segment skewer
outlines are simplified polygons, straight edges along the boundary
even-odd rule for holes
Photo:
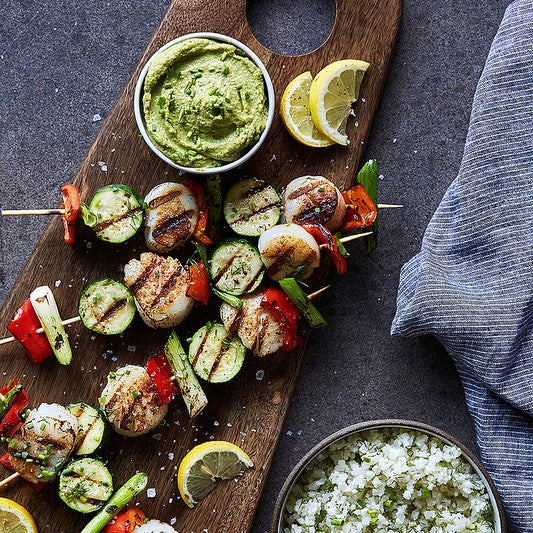
[[[20,474],[17,472],[15,472],[0,482],[0,489],[5,486],[9,484],[12,481],[20,477]]]
[[[62,322],[63,325],[67,325],[75,323],[81,321],[81,317],[77,316],[63,321]],[[15,337],[11,336],[0,340],[0,345],[9,343],[15,341],[16,339]],[[39,334],[44,332],[43,328],[39,328],[35,331],[35,333]]]
[[[18,210],[0,210],[0,216],[13,216],[36,215],[65,215],[66,211],[67,210],[58,208],[56,209],[38,209],[32,210],[28,209],[22,210],[24,209]]]
[[[366,232],[352,235],[339,239],[340,242],[345,243],[354,240],[358,239],[363,238],[372,234],[372,232]],[[69,325],[81,321],[80,316],[76,316],[62,321],[62,325]],[[0,345],[7,344],[16,341],[16,337],[12,336],[0,340]],[[326,290],[329,286],[323,288],[309,296],[310,298],[318,296],[322,291]],[[43,333],[43,327],[36,330],[36,334]],[[324,248],[327,246],[324,244],[319,247]]]
[[[400,204],[377,204],[377,208],[380,209],[384,209],[399,208],[403,208],[404,206]]]

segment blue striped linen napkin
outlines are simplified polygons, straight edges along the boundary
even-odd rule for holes
[[[459,174],[446,192],[425,233],[420,252],[401,269],[396,315],[390,333],[409,336],[432,334],[442,343],[454,360],[463,383],[468,407],[474,421],[481,457],[502,496],[508,517],[517,532],[533,533],[533,0],[517,0],[508,7],[492,46],[475,94],[469,129]]]

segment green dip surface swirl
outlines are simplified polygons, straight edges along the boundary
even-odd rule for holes
[[[263,75],[261,71],[243,51],[230,44],[202,38],[191,38],[180,42],[156,54],[151,61],[144,83],[143,109],[147,133],[154,144],[168,157],[179,165],[197,168],[209,168],[221,166],[240,158],[246,150],[256,143],[266,126],[268,112]]]

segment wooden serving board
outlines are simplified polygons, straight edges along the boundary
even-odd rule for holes
[[[270,52],[255,39],[246,23],[246,0],[174,0],[114,108],[105,121],[73,181],[80,189],[82,199],[89,200],[96,188],[108,183],[127,183],[144,195],[155,185],[163,181],[180,179],[178,173],[157,158],[139,137],[134,118],[132,100],[136,80],[145,61],[163,44],[180,35],[197,31],[214,31],[235,37],[255,51],[265,64],[273,80],[277,103],[290,79],[307,70],[315,74],[328,63],[339,59],[354,58],[368,61],[371,65],[366,74],[356,108],[358,127],[352,122],[347,130],[352,144],[347,148],[310,149],[300,145],[287,134],[277,113],[268,138],[260,151],[238,174],[258,175],[280,189],[294,178],[304,174],[325,175],[343,189],[353,182],[380,98],[401,16],[402,0],[337,0],[337,17],[331,36],[320,48],[304,56],[286,57]],[[127,439],[114,435],[108,459],[117,487],[138,469],[149,473],[149,486],[157,491],[154,499],[142,494],[138,501],[149,517],[156,517],[166,521],[177,516],[176,528],[182,532],[244,532],[249,530],[264,485],[304,352],[302,348],[290,354],[281,353],[263,360],[249,355],[241,373],[229,384],[205,387],[210,405],[198,419],[190,421],[180,400],[171,407],[167,427],[144,437]],[[70,366],[62,367],[52,357],[39,367],[32,364],[17,343],[1,347],[2,367],[7,377],[17,377],[26,385],[32,407],[42,402],[68,403],[81,400],[96,403],[109,372],[127,363],[143,365],[149,357],[163,347],[169,331],[151,331],[136,317],[134,325],[118,338],[95,336],[78,324],[69,328],[74,357]],[[72,249],[63,242],[61,222],[54,217],[45,229],[1,311],[0,323],[6,324],[34,287],[44,284],[52,286],[64,318],[76,315],[78,294],[90,281],[109,276],[121,277],[121,266],[146,248],[141,235],[132,242],[117,246],[99,242],[91,232],[82,232]],[[213,438],[231,441],[244,447],[256,465],[237,483],[229,482],[219,487],[192,511],[177,496],[176,471],[180,460],[193,445]],[[38,494],[26,483],[19,480],[3,491],[2,495],[16,500],[32,511],[41,532],[74,533],[81,530],[88,518],[69,510],[55,495],[55,482]],[[206,319],[206,310],[198,307],[178,330],[182,339],[189,337]],[[211,319],[219,317],[214,303],[208,312]],[[259,368],[266,372],[262,381],[255,379]],[[99,161],[107,163],[108,172],[100,170]],[[1,466],[0,477],[8,476],[8,471]]]

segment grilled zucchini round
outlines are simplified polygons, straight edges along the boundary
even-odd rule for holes
[[[250,178],[237,182],[228,192],[224,205],[224,218],[235,233],[245,236],[257,236],[278,223],[281,215],[281,199],[277,192],[272,186],[261,180],[254,178]]]
[[[122,333],[129,325],[134,318],[136,310],[133,296],[129,289],[123,284],[110,278],[105,278],[94,282],[81,293],[78,305],[78,312],[85,327],[92,331],[105,335],[114,335]]]
[[[262,280],[264,275],[264,265],[258,250],[244,239],[231,239],[222,243],[213,253],[210,264],[210,271],[213,282],[219,290],[235,296],[254,291],[258,287]]]
[[[111,474],[107,468],[100,460],[93,458],[83,458],[72,461],[61,473],[59,479],[58,494],[62,501],[69,507],[76,511],[84,514],[94,512],[101,508],[104,504],[111,496],[113,492],[113,484]]]
[[[189,349],[189,360],[196,374],[204,380],[215,383],[230,381],[241,369],[246,353],[246,348],[237,335],[228,333],[225,327],[219,323],[206,325],[198,330],[193,337]]]
[[[113,243],[122,243],[134,236],[142,225],[144,214],[144,202],[137,192],[130,187],[120,184],[113,184],[102,187],[96,191],[88,207],[88,212],[85,212],[84,220],[93,230],[100,240]]]

